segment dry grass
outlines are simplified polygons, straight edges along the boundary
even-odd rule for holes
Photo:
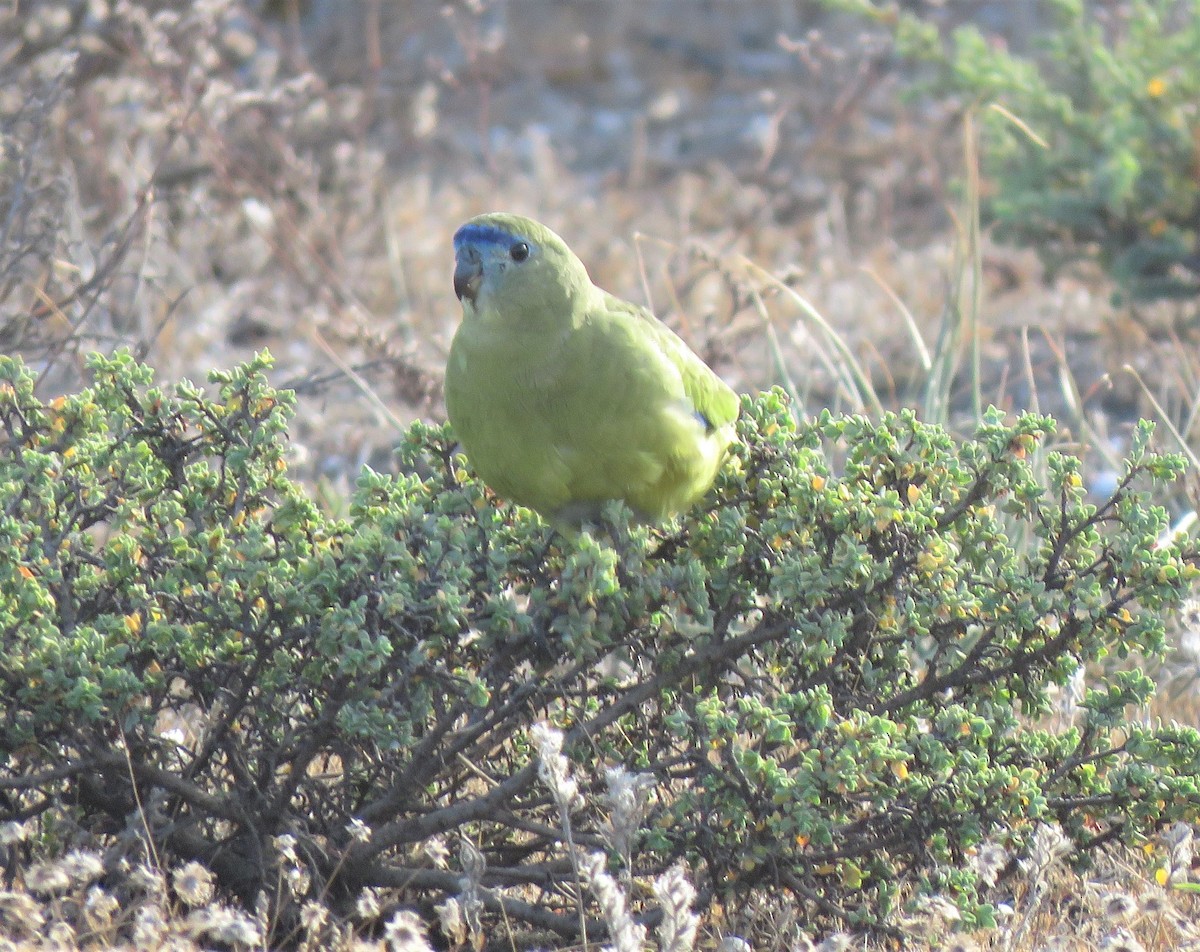
[[[1172,422],[1182,444],[1190,440],[1200,405],[1200,364],[1177,314],[1114,312],[1103,280],[1083,273],[1046,284],[1031,253],[993,247],[950,184],[976,162],[958,108],[900,98],[907,79],[878,37],[793,4],[696,5],[681,16],[679,3],[318,3],[302,18],[295,3],[270,4],[276,15],[228,0],[189,4],[42,2],[0,11],[0,345],[41,369],[43,396],[81,385],[83,353],[129,345],[167,379],[203,376],[267,346],[277,356],[277,383],[298,389],[301,409],[292,429],[295,473],[336,506],[365,462],[386,469],[399,426],[414,417],[441,417],[440,376],[458,310],[450,290],[450,234],[464,218],[498,206],[538,216],[566,237],[604,288],[653,306],[740,391],[785,383],[806,412],[914,405],[957,428],[969,426],[979,401],[1056,413],[1063,424],[1061,443],[1086,451],[1098,490],[1110,479],[1130,421],[1149,412]],[[1196,944],[1194,898],[1155,881],[1158,868],[1175,884],[1190,874],[1190,830],[1142,855],[1111,855],[1086,874],[1066,870],[1047,831],[1043,849],[995,887],[1001,930],[959,937],[950,911],[933,904],[913,915],[913,948],[1174,949]],[[259,948],[284,941],[262,916],[213,904],[202,868],[96,871],[101,855],[85,849],[38,867],[14,863],[0,902],[1,948]],[[307,909],[303,935],[289,937],[306,948],[423,948],[424,940],[393,897],[372,897],[355,922],[338,922],[319,901]],[[804,948],[811,939],[780,898],[715,912],[699,926],[698,947]],[[1194,631],[1167,669],[1157,716],[1196,720],[1196,652]],[[1032,4],[972,3],[938,16],[978,16],[1017,43],[1037,26]],[[617,922],[623,889],[581,860],[580,879]],[[456,948],[473,940],[469,896],[444,911],[442,931]],[[653,886],[685,914],[686,882]],[[1,832],[15,858],[27,832],[13,825]],[[861,947],[851,938],[823,937],[822,948]],[[691,948],[683,939],[657,937],[663,948]]]

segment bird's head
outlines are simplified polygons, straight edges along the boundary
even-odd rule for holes
[[[458,229],[453,238],[455,253],[454,290],[463,305],[465,315],[482,312],[532,320],[538,315],[568,315],[578,296],[592,287],[584,265],[557,234],[534,220],[507,213],[489,213],[470,219]]]

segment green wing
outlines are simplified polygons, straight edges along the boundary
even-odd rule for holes
[[[561,458],[567,471],[570,501],[565,518],[573,521],[577,512],[590,519],[605,499],[623,498],[640,517],[656,523],[692,505],[710,487],[731,440],[739,403],[736,394],[673,333],[647,310],[604,293],[576,326],[569,340],[563,366],[572,383],[572,395],[560,401]]]
[[[526,319],[482,320],[459,326],[445,378],[447,406],[459,438],[478,472],[497,493],[536,510],[558,527],[575,527],[597,519],[606,500],[621,499],[644,521],[658,522],[692,505],[710,487],[732,438],[739,403],[736,394],[673,333],[646,310],[599,291],[580,311],[557,323],[562,330],[546,332],[547,323],[529,319],[529,310],[517,315]]]
[[[629,315],[630,320],[638,323],[647,335],[677,368],[681,376],[684,389],[696,412],[703,416],[713,430],[726,427],[735,422],[739,409],[739,399],[734,391],[693,352],[682,339],[647,309],[623,300],[607,293],[606,305],[614,311]]]

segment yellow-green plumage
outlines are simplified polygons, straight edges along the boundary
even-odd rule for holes
[[[659,522],[695,503],[711,485],[732,439],[738,396],[671,331],[646,310],[594,287],[582,263],[556,234],[537,222],[510,214],[492,213],[469,220],[455,234],[455,287],[463,306],[463,319],[452,344],[445,380],[447,412],[469,459],[484,481],[498,494],[533,509],[559,528],[575,528],[596,519],[605,501],[622,498],[643,521]]]

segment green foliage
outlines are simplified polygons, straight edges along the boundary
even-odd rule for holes
[[[1036,248],[1051,269],[1077,260],[1098,260],[1131,299],[1193,298],[1200,293],[1200,79],[1200,0],[1129,0],[1121,5],[1121,18],[1105,15],[1103,5],[1064,0],[1042,5],[1048,21],[1038,32],[1036,57],[1017,56],[968,25],[958,28],[944,45],[935,27],[906,12],[884,11],[865,0],[827,0],[832,6],[870,15],[893,29],[899,54],[937,66],[936,89],[1004,110],[983,109],[984,172],[993,180],[982,199],[999,236]]]
[[[1113,497],[1089,502],[1074,459],[1051,454],[1045,486],[1026,461],[1051,421],[989,412],[972,440],[960,445],[908,414],[795,423],[779,393],[744,402],[739,442],[707,503],[666,533],[630,526],[627,511],[611,506],[601,533],[565,541],[522,510],[496,504],[467,472],[447,429],[414,424],[399,446],[399,474],[364,473],[345,521],[323,516],[286,477],[284,431],[291,400],[265,385],[266,358],[214,379],[215,395],[183,383],[167,393],[127,356],[92,359],[94,387],[44,404],[20,363],[0,359],[0,681],[8,701],[0,727],[0,818],[39,818],[44,831],[64,821],[136,860],[139,830],[162,853],[202,861],[248,903],[264,889],[284,905],[320,895],[349,906],[364,886],[404,887],[408,901],[430,906],[460,889],[463,872],[436,867],[430,841],[454,833],[470,839],[486,862],[486,908],[574,937],[580,925],[571,902],[547,887],[572,876],[555,806],[538,776],[528,728],[542,720],[558,726],[586,801],[572,817],[576,845],[604,849],[600,765],[622,764],[654,778],[654,807],[629,859],[640,878],[687,857],[711,895],[763,888],[791,890],[816,916],[884,927],[911,889],[936,890],[958,902],[969,922],[987,923],[992,914],[964,857],[986,838],[1023,839],[1039,820],[1058,820],[1081,848],[1141,835],[1199,812],[1200,738],[1194,730],[1128,721],[1153,688],[1137,668],[1112,659],[1162,651],[1165,623],[1198,573],[1191,543],[1158,541],[1168,522],[1147,491],[1182,471],[1179,459],[1151,454],[1144,425]],[[288,833],[312,878],[309,894],[278,891]],[[1082,664],[1097,675],[1073,714],[1057,700]]]

